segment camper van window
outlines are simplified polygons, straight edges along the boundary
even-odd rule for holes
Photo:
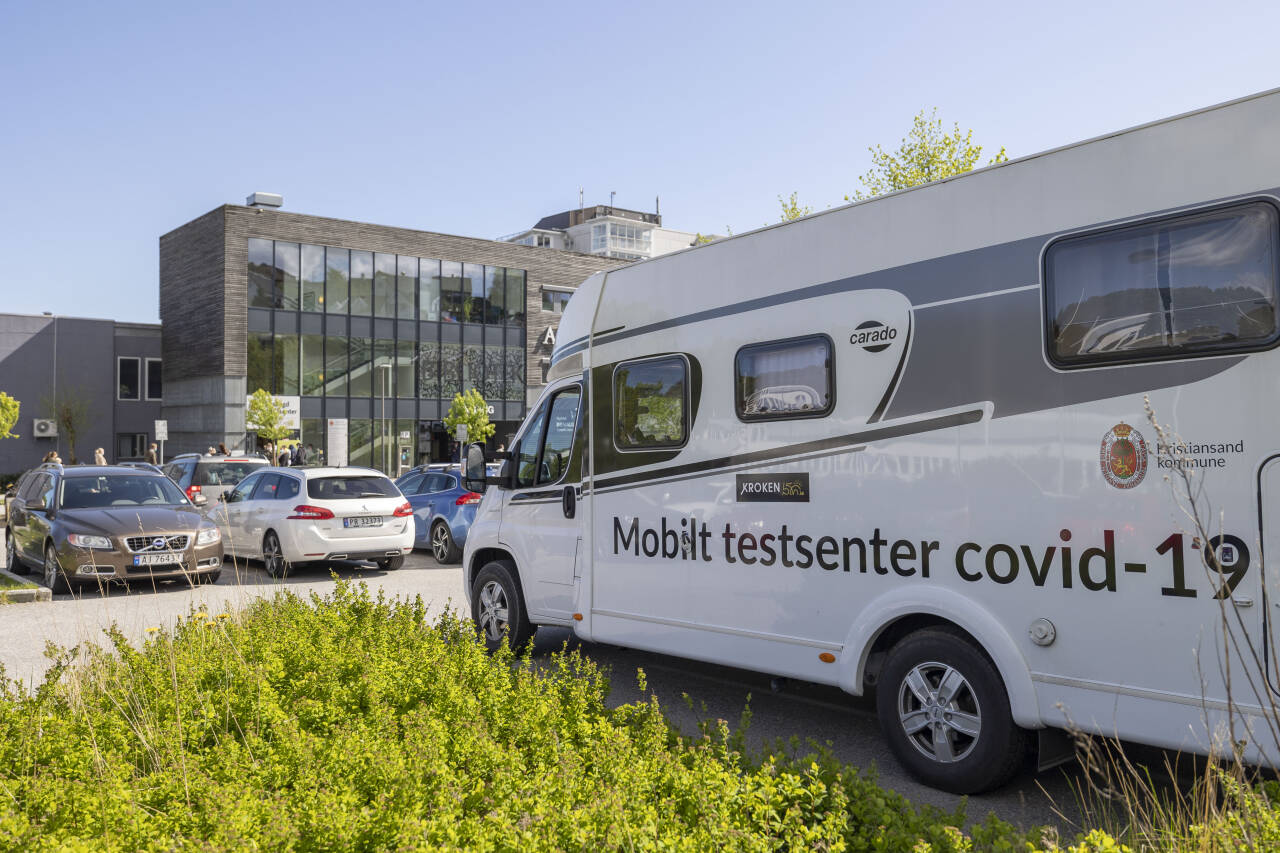
[[[746,346],[739,350],[735,360],[736,406],[738,417],[743,420],[769,420],[793,418],[821,417],[831,412],[833,406],[832,343],[824,334]]]
[[[561,392],[553,399],[550,407],[543,452],[537,479],[539,485],[555,483],[562,479],[568,467],[578,416],[580,394],[579,387],[575,386]]]
[[[544,421],[545,408],[540,407],[530,420],[528,428],[521,439],[517,452],[518,465],[516,486],[521,487],[533,486],[536,480],[538,452],[540,448]]]
[[[641,450],[683,446],[687,432],[686,395],[688,364],[680,355],[658,358],[622,363],[614,371],[614,438],[616,446],[622,450]]]
[[[1044,257],[1049,356],[1054,363],[1066,367],[1188,356],[1260,348],[1277,338],[1279,216],[1271,203],[1255,202],[1064,239],[1049,245]]]

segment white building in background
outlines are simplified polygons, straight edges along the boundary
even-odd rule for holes
[[[545,217],[529,229],[500,238],[502,241],[531,246],[558,249],[626,260],[641,260],[669,253],[693,245],[698,237],[696,233],[663,228],[660,212],[650,213],[619,208],[608,205],[598,205],[571,210]]]

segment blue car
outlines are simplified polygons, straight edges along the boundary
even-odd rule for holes
[[[415,523],[415,548],[430,548],[435,559],[442,564],[456,562],[461,558],[462,549],[482,496],[462,486],[458,466],[429,465],[416,468],[408,472],[394,482],[413,508]],[[498,466],[487,466],[488,473],[496,475]]]

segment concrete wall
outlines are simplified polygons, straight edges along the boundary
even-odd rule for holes
[[[116,357],[158,358],[161,354],[160,326],[144,324],[118,324],[108,320],[48,316],[0,315],[0,388],[21,402],[20,418],[13,431],[21,437],[0,441],[0,474],[11,474],[32,467],[50,450],[56,449],[65,462],[72,460],[69,437],[63,433],[56,438],[36,438],[33,433],[33,419],[53,417],[52,403],[55,393],[85,401],[89,413],[77,438],[75,449],[79,461],[91,461],[94,448],[103,447],[109,460],[115,461],[116,434],[129,432],[152,434],[155,419],[160,417],[161,402],[116,400]]]

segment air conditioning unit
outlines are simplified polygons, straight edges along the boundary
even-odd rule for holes
[[[37,438],[54,438],[58,437],[58,429],[56,421],[52,419],[34,419],[33,424],[32,435]]]

